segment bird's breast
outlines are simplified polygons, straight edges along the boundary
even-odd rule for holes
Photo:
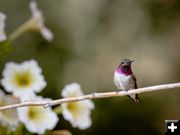
[[[127,75],[117,73],[116,71],[114,74],[114,83],[117,87],[117,88],[121,90],[125,90],[134,89],[134,83],[132,78],[131,75],[125,76]]]

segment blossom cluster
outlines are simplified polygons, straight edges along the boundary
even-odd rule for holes
[[[2,72],[2,77],[0,80],[0,85],[3,87],[0,90],[0,106],[12,104],[29,101],[45,101],[47,102],[53,100],[49,98],[44,98],[38,94],[47,86],[47,83],[44,76],[43,77],[43,72],[39,65],[37,61],[32,59],[33,60],[27,60],[21,63],[11,62],[6,63]],[[10,128],[13,132],[20,124],[24,124],[25,128],[31,133],[40,134],[44,134],[48,130],[53,130],[56,126],[59,121],[58,113],[56,112],[56,108],[47,107],[46,109],[41,106],[28,106],[15,109],[0,111],[0,126]],[[26,22],[15,33],[9,36],[5,35],[5,23],[6,15],[0,11],[0,42],[8,40],[13,40],[19,35],[17,34],[32,30],[40,32],[43,37],[48,41],[52,41],[53,37],[53,33],[45,26],[42,11],[39,9],[35,0],[31,0],[29,5],[32,15],[30,19]],[[74,128],[78,128],[82,130],[90,127],[92,122],[91,119],[91,112],[94,108],[94,104],[90,99],[85,101],[71,102],[62,104],[58,106],[60,109],[64,119],[70,122]],[[60,95],[64,98],[74,97],[83,95],[81,88],[81,86],[77,83],[66,84],[62,90]]]
[[[42,71],[38,64],[35,60],[29,60],[31,61],[26,61],[20,64],[14,63],[15,62],[10,62],[5,65],[5,68],[2,73],[1,85],[3,86],[5,91],[14,95],[12,96],[8,96],[12,98],[18,98],[19,102],[28,101],[46,101],[51,99],[46,99],[40,96],[37,96],[36,93],[42,91],[42,89],[46,86],[46,82],[42,74]],[[35,133],[43,134],[44,133],[46,129],[50,130],[54,128],[58,121],[58,116],[53,112],[51,108],[43,109],[45,108],[41,107],[32,106],[30,107],[25,107],[19,108],[12,113],[14,116],[8,117],[4,117],[8,114],[6,113],[1,113],[1,116],[5,119],[1,119],[4,123],[8,123],[7,119],[12,119],[13,122],[9,123],[9,125],[13,127],[17,127],[19,121],[23,123],[30,132]],[[1,104],[3,105],[7,103],[5,102],[11,99],[5,99],[9,97],[7,96],[3,96],[4,94],[1,90],[2,99]]]
[[[30,61],[25,61],[19,64],[14,62],[10,62],[6,64],[2,74],[1,84],[6,92],[13,94],[11,95],[7,95],[0,89],[0,106],[15,103],[29,101],[50,101],[53,99],[45,98],[36,95],[43,90],[47,84],[43,75],[40,67],[37,62],[38,61],[32,60],[28,60]],[[30,132],[33,133],[43,134],[47,130],[51,130],[55,127],[59,120],[57,115],[51,107],[46,109],[41,106],[31,106],[27,107],[16,108],[18,110],[9,110],[4,112],[0,112],[0,122],[5,126],[9,126],[15,128],[18,126],[19,122],[23,123]],[[78,128],[82,130],[87,128],[91,126],[92,121],[91,120],[91,112],[94,108],[94,103],[90,100],[84,100],[86,101],[73,102],[65,103],[60,106],[62,110],[62,114],[65,120],[70,122],[74,128]],[[65,98],[81,96],[83,95],[81,88],[81,86],[77,83],[66,84],[61,93],[62,97]]]

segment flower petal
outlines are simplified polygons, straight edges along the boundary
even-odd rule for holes
[[[74,97],[83,95],[83,94],[81,90],[81,86],[77,83],[73,83],[66,85],[62,91],[62,94],[60,94],[64,97]]]
[[[45,27],[41,28],[41,33],[44,38],[48,41],[52,41],[53,39],[53,34],[49,29],[44,26]]]
[[[5,25],[5,21],[6,17],[4,13],[0,12],[0,41],[2,41],[6,40],[7,37],[6,36],[4,31]]]

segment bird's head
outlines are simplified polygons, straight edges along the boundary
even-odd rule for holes
[[[120,66],[123,67],[127,67],[131,66],[131,63],[135,61],[134,60],[126,59],[122,59],[120,63]]]
[[[118,67],[116,71],[119,73],[125,74],[128,75],[132,74],[131,65],[132,62],[134,62],[134,60],[132,60],[125,58],[127,59],[122,59],[119,66]]]

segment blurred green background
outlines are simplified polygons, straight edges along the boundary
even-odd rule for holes
[[[45,19],[46,26],[54,32],[54,38],[53,42],[46,42],[39,33],[25,33],[13,42],[14,50],[10,53],[0,59],[0,71],[2,72],[5,63],[11,61],[20,62],[31,59],[36,59],[43,70],[43,73],[48,84],[41,94],[45,97],[56,99],[61,97],[60,93],[65,84],[76,82],[80,83],[85,94],[93,92],[103,92],[117,90],[113,83],[113,73],[122,58],[127,58],[134,59],[133,68],[138,80],[138,86],[142,87],[168,83],[178,82],[180,79],[180,52],[180,1],[176,0],[83,0],[38,0],[38,6],[43,12]],[[177,88],[176,90],[163,91],[140,94],[141,104],[136,106],[128,97],[119,97],[104,99],[98,99],[94,100],[96,107],[93,113],[92,118],[93,122],[91,128],[81,131],[77,129],[73,129],[69,123],[60,116],[60,121],[56,129],[65,129],[70,130],[73,134],[84,135],[107,135],[112,134],[137,135],[160,135],[164,134],[164,119],[180,119],[180,92]],[[4,12],[7,16],[6,23],[6,30],[7,36],[31,16],[28,0],[0,0],[0,11]]]

